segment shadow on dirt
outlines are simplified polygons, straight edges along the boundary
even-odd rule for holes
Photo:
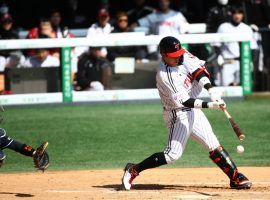
[[[27,196],[27,198],[30,197],[34,197],[34,195],[30,194],[22,193],[18,193],[4,192],[0,192],[0,195],[14,195],[16,197],[26,198]]]
[[[193,192],[204,195],[209,196],[220,196],[217,194],[209,194],[205,192],[201,192],[200,190],[205,189],[229,189],[219,186],[209,186],[187,185],[189,186],[183,185],[170,185],[152,184],[134,184],[132,187],[132,191],[137,190],[179,190]],[[124,190],[121,184],[110,184],[112,185],[108,185],[94,186],[92,187],[98,188],[102,188],[109,189],[113,190],[118,191]]]

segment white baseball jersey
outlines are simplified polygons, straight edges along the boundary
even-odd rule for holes
[[[195,77],[191,74],[198,69],[203,67],[203,62],[188,52],[184,52],[184,63],[176,67],[171,67],[161,61],[159,69],[156,76],[157,86],[161,100],[164,109],[163,116],[165,122],[169,133],[167,145],[164,152],[167,163],[170,163],[180,158],[184,150],[187,141],[190,136],[199,143],[203,145],[208,151],[212,151],[220,145],[216,137],[213,132],[210,124],[202,111],[199,109],[188,108],[184,107],[183,102],[187,101],[190,98],[196,98],[201,92],[202,88],[195,79]]]
[[[253,33],[252,29],[247,25],[246,24],[241,22],[238,26],[234,26],[234,25],[228,22],[225,22],[220,25],[217,31],[217,33],[243,33],[250,34],[251,38],[252,38],[251,43],[251,49],[257,49],[258,47],[257,43],[253,36],[254,36]],[[237,42],[231,42],[229,43],[225,43],[221,45],[220,43],[215,44],[215,46],[220,46],[221,50],[221,55],[224,57],[222,58],[229,59],[236,58],[240,57],[240,50],[239,43]]]
[[[183,64],[176,67],[169,67],[163,62],[160,63],[160,67],[156,77],[157,85],[158,90],[160,95],[163,106],[166,110],[178,109],[185,107],[181,104],[190,98],[196,98],[201,92],[202,88],[194,78],[191,73],[195,72],[198,68],[203,68],[204,61],[200,60],[196,57],[186,51],[184,54],[184,59]]]
[[[87,37],[91,37],[103,34],[107,34],[112,33],[110,32],[114,29],[113,28],[108,22],[105,26],[106,27],[102,27],[100,26],[96,23],[95,23],[93,24],[92,24],[90,28],[89,28],[87,33]]]
[[[143,27],[147,27],[150,29],[150,33],[152,34],[159,35],[177,35],[182,33],[186,33],[188,31],[188,27],[189,25],[185,17],[179,12],[173,11],[175,10],[170,10],[170,11],[166,13],[160,12],[159,11],[148,15],[145,17],[138,20],[139,25]]]

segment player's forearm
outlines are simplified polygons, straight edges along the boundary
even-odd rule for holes
[[[182,104],[186,107],[193,108],[197,108],[201,109],[202,108],[219,109],[220,107],[221,106],[226,107],[226,106],[225,102],[207,102],[200,99],[197,99],[191,98],[189,99],[183,103]]]
[[[198,99],[191,98],[186,101],[182,103],[185,107],[194,108],[208,108],[208,102],[206,102],[202,100]]]

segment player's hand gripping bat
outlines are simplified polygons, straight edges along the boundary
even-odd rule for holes
[[[222,107],[221,106],[221,110],[222,110],[229,121],[231,126],[233,129],[239,140],[242,141],[245,139],[245,135],[244,134],[239,127],[234,121],[232,117],[229,113],[226,108]]]

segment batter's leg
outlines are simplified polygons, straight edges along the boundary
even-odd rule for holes
[[[139,174],[141,172],[146,169],[158,167],[172,162],[180,158],[183,152],[190,134],[190,130],[189,117],[186,113],[186,118],[181,120],[176,116],[176,112],[171,112],[170,120],[166,119],[164,121],[169,121],[170,125],[167,126],[169,131],[168,142],[167,146],[164,152],[155,153],[141,162],[137,164],[128,163],[124,170],[125,172],[122,181],[124,187],[127,191],[131,188],[132,182]]]
[[[193,109],[194,115],[194,120],[193,131],[191,135],[192,138],[196,141],[201,144],[209,151],[210,157],[213,161],[215,163],[221,168],[224,173],[228,176],[230,180],[230,184],[231,188],[242,189],[247,189],[251,187],[251,183],[243,174],[239,173],[237,168],[235,164],[230,157],[227,151],[222,147],[221,146],[218,140],[212,130],[211,126],[209,122],[202,111],[198,109]]]

